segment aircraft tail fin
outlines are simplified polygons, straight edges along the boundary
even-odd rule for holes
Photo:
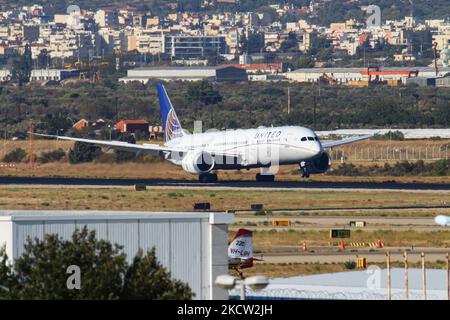
[[[182,128],[179,120],[164,86],[158,82],[157,86],[157,90],[160,107],[162,118],[162,122],[165,133],[165,140],[168,141],[186,135]]]
[[[239,267],[242,268],[247,268],[253,266],[253,244],[252,231],[245,229],[239,229],[236,234],[234,238],[230,244],[228,248],[228,257],[230,261],[235,261],[240,260]]]

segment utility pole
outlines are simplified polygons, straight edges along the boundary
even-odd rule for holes
[[[29,129],[29,159],[30,167],[33,171],[35,168],[35,162],[34,143],[34,125],[32,121],[33,120],[30,120]]]
[[[313,128],[316,129],[316,103],[317,105],[316,100],[316,96],[314,96],[313,99],[314,103],[313,104]],[[320,86],[319,89],[320,91]]]
[[[290,113],[290,106],[291,102],[290,97],[290,87],[288,87],[287,90],[288,97],[287,108],[287,112],[289,116]]]

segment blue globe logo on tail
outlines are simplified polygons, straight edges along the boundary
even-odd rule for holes
[[[157,89],[160,106],[160,109],[162,117],[162,121],[165,132],[165,136],[166,142],[176,138],[183,136],[184,132],[182,128],[179,120],[174,109],[165,89],[162,84],[157,84]]]

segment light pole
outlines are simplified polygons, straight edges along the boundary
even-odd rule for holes
[[[263,276],[255,276],[243,279],[239,279],[227,274],[219,275],[216,279],[215,284],[222,288],[226,290],[230,290],[236,287],[236,286],[240,286],[240,300],[245,300],[245,287],[248,286],[254,290],[261,290],[267,287],[269,283],[267,277]]]

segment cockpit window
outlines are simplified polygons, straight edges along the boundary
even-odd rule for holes
[[[315,139],[315,141],[319,141],[319,138],[317,136],[313,139]]]
[[[302,137],[301,140],[302,141],[307,141],[307,138],[306,137]]]
[[[314,137],[308,137],[309,142],[310,141],[314,141]]]

